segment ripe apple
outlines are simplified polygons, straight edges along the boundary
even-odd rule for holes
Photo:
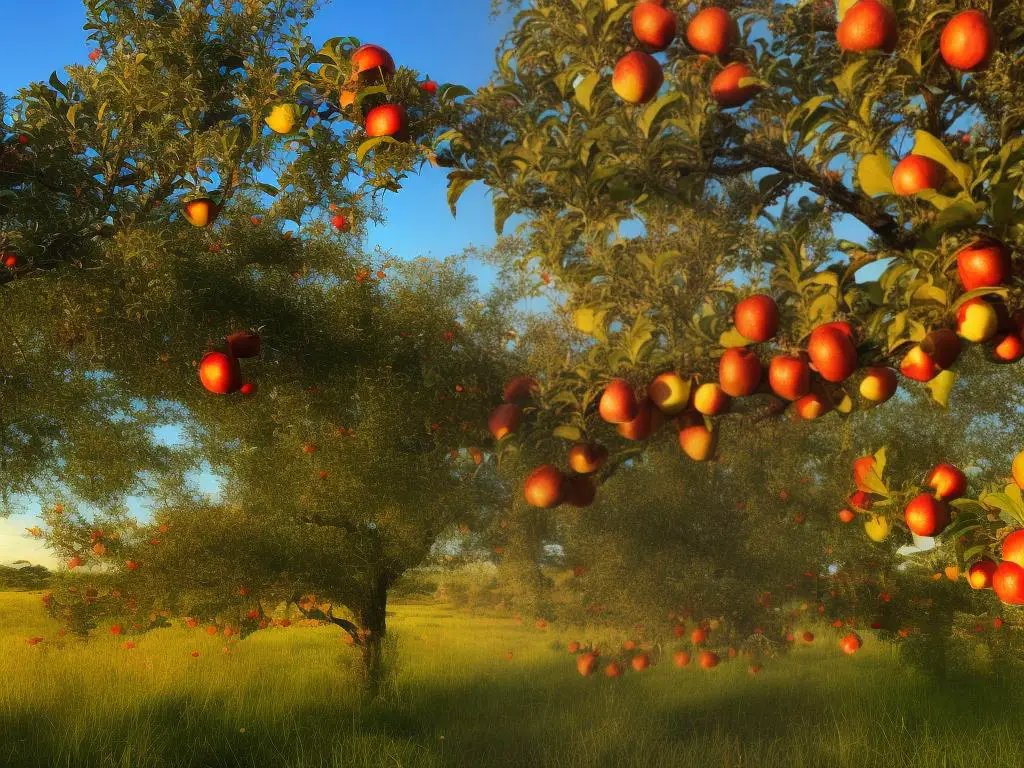
[[[1011,469],[1013,479],[1019,488],[1024,489],[1024,451],[1021,451],[1013,460]]]
[[[723,109],[735,108],[746,104],[760,92],[762,86],[756,83],[741,85],[742,80],[757,77],[752,69],[743,62],[734,62],[729,64],[712,79],[710,86],[711,97]]]
[[[438,82],[428,79],[418,84],[419,89],[432,96],[436,94],[438,90]]]
[[[770,387],[775,394],[787,400],[794,401],[808,393],[810,386],[810,371],[807,362],[801,357],[785,355],[778,355],[771,360],[768,373]]]
[[[1003,561],[998,566],[992,577],[992,586],[998,597],[1004,604],[1013,605],[1019,605],[1024,604],[1024,568],[1015,562]]]
[[[945,63],[952,68],[967,72],[974,72],[986,67],[996,47],[995,33],[985,12],[980,10],[972,9],[956,14],[944,27],[940,39],[940,52]]]
[[[254,382],[245,382],[240,386],[239,390],[242,395],[247,397],[251,397],[255,393],[257,388]]]
[[[887,367],[872,367],[867,369],[865,377],[861,382],[859,389],[861,396],[870,401],[878,403],[884,402],[894,395],[897,388],[897,379],[894,371]]]
[[[832,410],[833,404],[827,397],[813,391],[797,400],[794,405],[796,413],[801,419],[808,420],[814,420],[826,414]]]
[[[351,223],[347,217],[341,214],[336,214],[331,219],[331,224],[334,229],[341,232],[346,233],[351,230]]]
[[[605,675],[609,678],[617,678],[622,676],[622,667],[617,661],[611,661],[605,668]]]
[[[389,103],[375,107],[368,112],[365,119],[365,130],[368,137],[380,137],[389,136],[403,142],[407,138],[408,130],[408,118],[404,105]]]
[[[720,659],[718,655],[712,651],[704,650],[699,655],[699,664],[702,669],[709,670],[715,667],[720,663]]]
[[[565,503],[578,508],[585,508],[592,505],[596,497],[596,488],[590,477],[583,475],[574,475],[565,478],[563,488],[563,499]]]
[[[836,38],[840,48],[845,52],[861,53],[873,50],[880,50],[890,54],[895,48],[898,42],[899,33],[896,16],[892,8],[875,0],[860,0],[847,10],[836,30]]]
[[[999,323],[996,310],[991,304],[979,296],[969,300],[960,306],[957,312],[957,333],[967,341],[978,343],[987,341],[995,335],[998,329]]]
[[[527,376],[516,376],[509,380],[505,386],[503,393],[503,400],[508,403],[515,403],[521,405],[531,400],[539,390],[539,384],[534,378]]]
[[[702,416],[694,412],[688,412],[680,418],[679,442],[682,449],[687,456],[696,461],[704,461],[709,459],[713,453],[715,445],[715,433],[707,427]]]
[[[503,403],[495,408],[491,413],[488,419],[488,429],[496,440],[501,440],[516,431],[520,425],[522,417],[522,411],[519,406],[511,403]]]
[[[561,471],[549,464],[544,464],[533,470],[526,480],[524,486],[524,495],[527,503],[531,506],[543,509],[550,509],[561,503],[564,489],[565,477]]]
[[[881,542],[885,540],[891,533],[891,525],[889,521],[885,516],[879,515],[873,515],[869,520],[864,523],[865,532],[872,541]]]
[[[1012,532],[1003,539],[1001,552],[1003,560],[1011,562],[1024,567],[1024,530],[1017,530]]]
[[[265,123],[273,132],[284,135],[292,133],[299,123],[301,115],[301,111],[298,105],[293,103],[281,104],[273,106],[270,113],[265,119]]]
[[[585,676],[590,676],[594,671],[597,665],[598,657],[596,653],[592,652],[588,652],[577,657],[577,669],[580,675]]]
[[[959,356],[961,349],[959,338],[950,329],[939,329],[928,334],[921,343],[911,348],[906,354],[900,364],[900,372],[909,378],[919,381],[930,381],[941,371],[951,366]]]
[[[862,646],[861,638],[855,633],[851,632],[846,635],[840,640],[839,645],[843,652],[848,655],[852,655],[859,651]]]
[[[985,238],[974,241],[958,251],[956,257],[958,275],[961,283],[966,291],[971,291],[981,287],[1002,286],[1008,282],[1012,273],[1012,264],[1011,251],[1003,242],[990,238]]]
[[[581,648],[581,644],[577,641],[572,641],[567,644],[567,649],[570,654],[575,654],[579,652]]]
[[[905,508],[905,521],[908,527],[915,535],[928,537],[940,535],[950,522],[950,516],[948,506],[945,502],[928,493],[922,493],[913,499]]]
[[[719,360],[719,382],[722,390],[727,396],[738,397],[751,395],[756,391],[762,376],[762,366],[757,356],[751,349],[744,347],[727,349]]]
[[[725,56],[739,39],[739,32],[738,25],[725,9],[714,7],[708,7],[698,12],[689,23],[686,30],[686,36],[689,46],[697,52],[712,56]]]
[[[661,65],[650,55],[641,51],[633,51],[622,57],[615,66],[612,78],[612,87],[616,94],[625,101],[632,104],[646,103],[654,98],[663,84],[664,77]]]
[[[932,469],[928,476],[925,485],[935,490],[935,496],[941,500],[954,500],[964,495],[967,487],[967,479],[963,472],[953,465],[946,463],[941,463]]]
[[[921,155],[910,154],[898,162],[893,171],[891,180],[895,194],[902,196],[911,196],[927,189],[935,190],[940,188],[946,180],[946,169],[938,162],[928,157]],[[865,2],[874,0],[861,0]]]
[[[611,424],[621,424],[633,421],[639,413],[639,408],[633,388],[628,382],[622,379],[613,379],[604,389],[599,402],[599,412],[602,419]]]
[[[804,643],[809,644],[813,643],[815,637],[813,633],[809,631],[802,632],[801,638]]]
[[[631,665],[634,670],[638,672],[642,672],[648,668],[650,664],[650,659],[646,653],[641,653],[634,656],[631,661]]]
[[[669,46],[675,37],[677,24],[675,14],[658,3],[654,2],[639,2],[633,9],[631,20],[634,37],[653,51],[663,51]]]
[[[838,514],[839,520],[845,524],[851,523],[854,520],[856,516],[854,512],[849,509],[842,509]]]
[[[730,401],[729,397],[717,383],[706,383],[699,386],[693,395],[693,406],[700,413],[711,416],[723,413],[729,409]]]
[[[233,356],[220,352],[214,351],[206,354],[202,359],[199,365],[199,374],[202,385],[210,392],[216,394],[228,394],[237,390],[240,385],[240,369],[237,359]]]
[[[992,351],[992,361],[999,363],[1013,363],[1019,361],[1024,355],[1024,338],[1019,334],[1015,332],[1010,332],[996,337]]]
[[[691,642],[695,645],[701,645],[707,640],[707,631],[702,627],[696,627],[691,633]]]
[[[643,441],[648,439],[663,423],[664,418],[661,412],[649,398],[644,398],[638,406],[636,417],[628,422],[617,424],[617,431],[623,438],[635,441]]]
[[[825,380],[835,383],[841,382],[850,376],[857,367],[857,352],[850,335],[837,324],[830,323],[818,327],[811,333],[808,343],[808,354],[814,367]]]
[[[691,663],[691,655],[686,650],[681,650],[673,653],[673,663],[678,668],[685,668]]]
[[[361,46],[353,52],[350,59],[353,73],[361,84],[367,84],[374,83],[380,80],[382,76],[388,76],[394,74],[396,68],[392,56],[383,48],[377,45],[367,44]]]
[[[874,471],[875,465],[875,458],[871,455],[866,455],[855,460],[853,466],[853,472],[855,485],[859,491],[870,493],[871,489],[866,483],[865,478]]]
[[[769,296],[762,294],[756,294],[739,301],[734,310],[734,322],[737,332],[745,338],[753,342],[758,343],[767,341],[774,337],[778,329],[779,321],[779,310],[775,301]]]
[[[661,411],[668,415],[676,415],[686,409],[689,401],[691,385],[689,380],[672,371],[660,373],[651,381],[647,389],[648,396]]]
[[[13,270],[18,266],[18,255],[12,252],[0,252],[0,262],[5,268]]]
[[[213,200],[207,197],[201,197],[185,202],[183,208],[183,214],[186,220],[193,226],[201,228],[207,226],[212,223],[219,213],[219,206],[216,205]]]
[[[244,331],[237,331],[228,336],[226,339],[231,354],[236,358],[252,358],[258,356],[261,351],[261,338],[258,334],[254,334]]]
[[[604,446],[593,443],[577,443],[568,451],[568,462],[571,469],[578,474],[592,474],[598,471],[607,459],[608,451]]]
[[[997,569],[996,563],[989,559],[983,558],[970,566],[968,570],[967,579],[971,587],[976,590],[991,588],[993,577]]]

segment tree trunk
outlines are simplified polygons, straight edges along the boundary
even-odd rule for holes
[[[380,694],[385,676],[384,653],[384,644],[386,633],[386,615],[388,582],[382,577],[377,577],[358,615],[362,640],[361,650],[363,663],[364,685],[367,696],[376,697]]]

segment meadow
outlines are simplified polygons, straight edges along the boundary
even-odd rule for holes
[[[395,605],[391,619],[394,659],[391,680],[381,700],[370,704],[360,698],[356,654],[332,628],[291,626],[261,632],[224,650],[225,641],[180,626],[137,638],[134,650],[122,648],[123,638],[104,636],[61,644],[52,625],[38,609],[38,593],[6,593],[0,596],[0,672],[7,683],[0,694],[0,765],[21,768],[288,766],[307,768],[362,766],[550,766],[554,768],[700,766],[969,766],[1017,764],[1024,741],[1013,717],[1024,697],[1020,678],[968,678],[934,684],[900,663],[890,648],[869,642],[854,658],[839,654],[829,633],[750,678],[746,663],[724,663],[712,671],[674,668],[666,657],[646,671],[614,679],[580,677],[563,645],[570,639],[611,643],[618,637],[606,631],[551,625],[542,630],[512,619],[470,615],[439,604]],[[47,637],[35,647],[25,643],[29,636]]]

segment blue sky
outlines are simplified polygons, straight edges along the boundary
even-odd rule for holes
[[[508,18],[491,19],[488,0],[393,0],[386,4],[340,0],[324,7],[309,32],[316,41],[347,35],[385,46],[398,63],[420,71],[438,82],[457,82],[472,88],[486,84],[493,67],[495,49],[508,26]],[[474,185],[460,198],[458,220],[452,218],[446,202],[444,172],[426,167],[419,176],[411,177],[401,193],[384,198],[388,213],[387,224],[370,232],[368,246],[384,248],[403,258],[426,256],[441,258],[461,251],[470,244],[489,245],[495,241],[491,202],[480,185]],[[87,63],[90,49],[83,28],[84,14],[81,0],[43,0],[39,2],[2,1],[4,31],[0,32],[0,91],[11,98],[20,87],[33,80],[44,80],[70,63]],[[18,514],[0,522],[0,563],[22,558],[51,565],[54,560],[24,532],[36,519],[33,514]],[[480,267],[478,274],[486,280],[486,270]]]

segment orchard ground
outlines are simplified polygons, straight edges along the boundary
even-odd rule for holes
[[[1017,715],[1024,703],[1024,678],[1018,671],[987,676],[959,674],[939,685],[900,663],[893,648],[868,639],[862,652],[850,658],[838,652],[836,631],[819,627],[814,645],[796,648],[787,658],[766,662],[760,676],[749,677],[745,660],[725,661],[715,670],[678,669],[670,663],[672,644],[652,668],[616,679],[580,677],[564,644],[573,639],[618,648],[626,635],[611,630],[550,625],[543,629],[502,616],[474,614],[436,603],[410,601],[395,605],[390,619],[393,678],[380,702],[369,704],[359,696],[357,652],[343,643],[337,628],[292,626],[260,632],[240,643],[213,636],[179,626],[132,638],[138,647],[123,649],[124,637],[97,635],[86,644],[70,641],[58,648],[57,627],[40,611],[40,593],[0,593],[0,672],[7,683],[0,693],[0,764],[3,768],[218,766],[410,766],[517,766],[760,766],[823,768],[827,766],[1002,766],[1019,764],[1024,742]],[[32,647],[25,640],[35,635],[46,639]]]

